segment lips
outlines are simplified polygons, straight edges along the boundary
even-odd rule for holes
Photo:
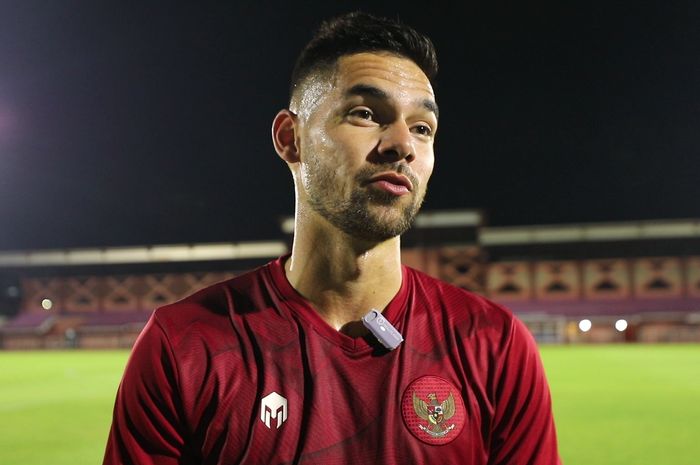
[[[370,178],[369,183],[385,183],[389,185],[393,185],[400,188],[404,188],[409,191],[413,191],[413,185],[411,181],[405,176],[397,173],[383,173],[374,176]]]

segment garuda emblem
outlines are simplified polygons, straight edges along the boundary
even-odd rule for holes
[[[454,416],[456,410],[454,398],[451,391],[447,399],[439,403],[436,393],[429,393],[427,396],[428,402],[419,398],[414,390],[412,399],[415,413],[422,419],[429,423],[426,425],[417,425],[421,430],[436,438],[443,437],[449,432],[455,428],[455,423],[448,425],[447,421]]]

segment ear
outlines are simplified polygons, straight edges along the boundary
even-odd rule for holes
[[[276,151],[281,158],[288,163],[295,163],[299,161],[299,154],[296,142],[297,116],[289,110],[283,109],[278,112],[273,121],[272,128],[272,134],[273,144]]]

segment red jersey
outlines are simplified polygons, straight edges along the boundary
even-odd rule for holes
[[[395,465],[435,463],[468,465],[505,464],[559,464],[549,390],[536,346],[528,330],[509,311],[483,298],[403,266],[402,288],[382,313],[406,339],[393,352],[376,345],[374,339],[349,337],[329,326],[287,282],[281,258],[256,270],[201,291],[181,301],[156,310],[135,344],[119,388],[104,464],[221,464],[376,464]]]

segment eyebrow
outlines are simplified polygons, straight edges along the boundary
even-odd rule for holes
[[[346,98],[353,96],[368,96],[383,100],[390,100],[389,94],[377,87],[365,84],[358,84],[348,89],[344,94]],[[430,99],[423,99],[418,102],[420,106],[434,113],[437,118],[439,115],[439,110],[436,102]]]

